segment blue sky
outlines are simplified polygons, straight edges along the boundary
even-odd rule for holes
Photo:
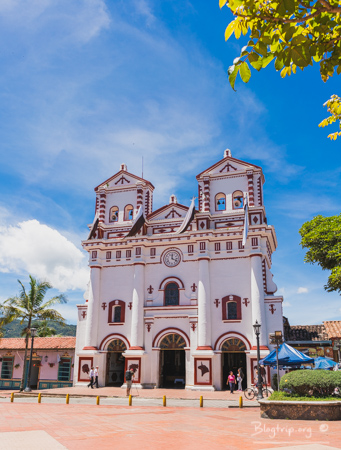
[[[76,321],[76,303],[82,303],[88,275],[86,256],[79,242],[87,236],[87,224],[93,220],[95,198],[93,188],[119,170],[120,163],[125,162],[130,172],[141,175],[141,157],[144,156],[144,176],[155,185],[154,209],[168,202],[170,194],[175,193],[181,203],[189,204],[191,196],[197,192],[195,176],[221,158],[225,148],[231,148],[233,156],[263,166],[266,181],[264,189],[268,221],[275,226],[279,245],[273,259],[274,280],[284,298],[284,313],[292,324],[310,324],[341,319],[340,296],[323,290],[328,274],[317,267],[303,263],[304,253],[300,248],[298,230],[303,222],[318,214],[331,215],[340,213],[340,142],[329,142],[327,135],[331,130],[318,128],[318,123],[328,114],[322,104],[334,93],[339,94],[339,78],[322,83],[317,67],[310,67],[294,76],[282,80],[272,67],[259,73],[253,72],[248,86],[237,80],[235,93],[228,85],[226,70],[246,42],[232,39],[225,43],[224,30],[230,18],[228,8],[219,9],[218,0],[111,0],[31,0],[29,7],[25,0],[3,0],[0,4],[0,131],[1,153],[0,180],[0,301],[18,293],[17,279],[27,282],[29,273],[41,279],[47,278],[69,297],[69,303],[58,308],[72,324]]]

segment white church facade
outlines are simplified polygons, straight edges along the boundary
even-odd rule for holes
[[[125,369],[132,367],[135,373],[134,382],[138,388],[170,387],[204,390],[225,389],[228,373],[242,367],[245,375],[244,388],[253,382],[257,360],[256,341],[253,325],[256,320],[261,323],[260,336],[261,357],[265,357],[272,348],[269,342],[269,333],[283,329],[282,297],[275,295],[276,287],[272,280],[271,257],[277,246],[275,230],[267,221],[263,198],[264,175],[258,166],[233,158],[230,151],[226,149],[223,159],[198,175],[198,199],[194,217],[181,232],[189,207],[178,203],[173,194],[168,204],[154,211],[152,206],[154,186],[148,181],[128,172],[126,166],[122,163],[120,171],[96,187],[96,221],[93,225],[88,239],[81,244],[89,252],[90,280],[84,304],[78,305],[78,318],[74,372],[74,385],[88,384],[90,366],[99,366],[99,382],[101,386],[123,386]],[[136,235],[127,236],[141,210],[146,221]],[[245,216],[244,203],[248,197],[248,235],[244,246],[243,238]]]

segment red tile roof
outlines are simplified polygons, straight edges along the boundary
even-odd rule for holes
[[[325,321],[323,322],[329,339],[336,338],[341,338],[341,321]]]
[[[41,349],[75,349],[76,337],[63,336],[61,337],[38,337],[34,338],[34,350]],[[20,350],[25,349],[25,338],[4,338],[0,340],[0,348],[5,350],[9,349],[16,350]],[[29,349],[31,345],[31,340],[29,338]]]

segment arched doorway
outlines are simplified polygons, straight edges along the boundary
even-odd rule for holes
[[[106,376],[105,386],[121,386],[124,382],[124,372],[125,360],[122,354],[127,348],[124,342],[120,339],[113,339],[109,344],[107,348]]]
[[[160,341],[160,387],[165,388],[185,388],[186,380],[185,349],[186,343],[183,337],[175,332],[167,335]]]
[[[232,370],[237,379],[237,372],[239,368],[242,368],[244,375],[242,386],[244,390],[247,386],[246,355],[246,346],[244,342],[238,338],[229,338],[224,341],[221,347],[222,355],[222,390],[226,390],[230,388],[226,383],[230,371]]]

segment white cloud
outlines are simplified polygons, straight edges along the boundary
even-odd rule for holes
[[[47,30],[51,31],[54,36],[54,42],[64,43],[71,40],[75,42],[86,43],[94,37],[103,29],[108,28],[110,20],[104,0],[81,0],[77,2],[71,2],[68,0],[60,0],[57,2],[53,0],[30,0],[29,4],[26,0],[5,0],[0,3],[0,20],[3,19],[7,29],[10,30],[14,27],[20,27],[21,33],[27,36],[38,36]],[[51,43],[51,39],[49,39],[49,44]]]
[[[308,288],[304,287],[303,287],[299,287],[297,290],[297,294],[302,294],[310,292],[308,290]]]
[[[28,220],[17,224],[16,226],[0,226],[0,272],[7,273],[28,273],[41,280],[46,280],[50,282],[53,287],[61,291],[80,289],[85,289],[89,276],[86,259],[85,255],[71,242],[58,231],[35,220]]]
[[[291,303],[287,302],[283,302],[282,306],[285,307],[291,307],[292,306]]]

